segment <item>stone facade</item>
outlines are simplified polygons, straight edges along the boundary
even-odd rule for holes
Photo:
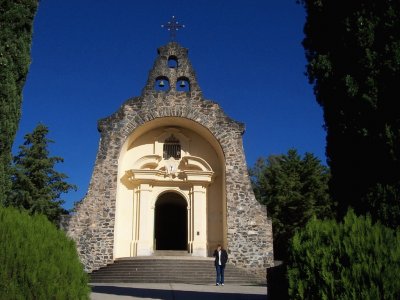
[[[242,141],[244,125],[228,117],[216,102],[204,99],[196,80],[195,73],[187,57],[188,51],[174,41],[158,49],[158,55],[141,96],[127,100],[116,113],[99,121],[98,126],[101,137],[92,178],[86,196],[76,207],[76,213],[71,216],[66,227],[67,232],[76,242],[79,254],[86,270],[90,272],[114,261],[113,251],[115,216],[115,203],[118,177],[118,161],[122,146],[129,136],[141,126],[153,120],[166,117],[185,118],[203,126],[215,137],[223,151],[225,162],[226,218],[227,229],[226,234],[227,246],[231,263],[264,277],[267,268],[273,265],[272,231],[271,222],[267,217],[266,208],[257,202],[252,190],[246,164]],[[154,86],[158,79],[168,81],[170,88],[166,91],[157,91]],[[189,91],[178,91],[178,83],[184,79]],[[171,58],[178,63],[175,67],[169,67],[167,61]]]

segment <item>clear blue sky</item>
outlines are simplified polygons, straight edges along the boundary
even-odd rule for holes
[[[296,148],[301,153],[312,152],[325,163],[325,133],[322,127],[323,123],[322,110],[316,102],[309,84],[304,74],[306,62],[301,44],[305,17],[304,9],[293,0],[273,1],[258,0],[146,1],[118,0],[43,0],[40,4],[35,20],[32,50],[32,62],[24,92],[22,117],[14,148],[21,144],[26,133],[31,132],[40,121],[50,128],[49,137],[56,142],[50,146],[51,156],[62,156],[66,160],[56,168],[70,176],[69,182],[78,185],[78,191],[65,195],[65,208],[70,209],[73,203],[85,195],[92,174],[100,136],[97,130],[97,121],[114,113],[128,98],[140,95],[157,54],[156,48],[169,42],[169,35],[160,25],[166,23],[174,15],[187,27],[178,33],[178,42],[189,49],[189,55],[205,98],[218,102],[229,116],[246,124],[244,146],[248,165],[252,166],[258,157],[285,153],[291,148]]]

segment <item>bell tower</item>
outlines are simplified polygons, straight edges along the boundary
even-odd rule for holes
[[[155,92],[153,91],[169,93],[181,92],[201,94],[200,88],[197,82],[195,73],[191,64],[188,58],[188,49],[182,47],[176,42],[169,42],[167,45],[163,46],[158,49],[158,54],[153,67],[149,74],[147,82],[142,94],[143,95],[149,95]]]

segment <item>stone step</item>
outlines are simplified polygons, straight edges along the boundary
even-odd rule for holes
[[[170,280],[172,279],[193,280],[193,281],[200,280],[214,280],[215,278],[215,273],[211,273],[206,275],[200,276],[189,276],[191,277],[183,276],[179,276],[178,274],[172,275],[168,274],[164,275],[158,275],[145,274],[127,275],[115,274],[112,276],[108,275],[110,274],[104,274],[90,277],[93,279],[109,279],[113,278],[114,279],[118,278],[135,279],[166,279]],[[249,280],[248,278],[229,276],[225,276],[226,279],[232,281],[248,282]]]
[[[215,273],[208,273],[210,274],[199,276],[179,276],[178,274],[172,275],[169,274],[163,275],[139,274],[135,275],[127,275],[115,274],[112,276],[104,274],[103,275],[91,276],[92,282],[99,282],[96,280],[117,280],[121,279],[128,280],[135,280],[134,283],[137,280],[145,281],[152,280],[158,280],[161,282],[169,281],[167,282],[175,281],[194,282],[198,281],[205,282],[211,282],[215,280]],[[225,276],[225,280],[232,282],[245,282],[249,283],[249,279],[247,277],[243,278],[244,277]]]
[[[187,256],[192,256],[185,250],[182,251],[178,250],[156,250],[155,252],[154,250],[153,256],[180,256],[178,257]]]
[[[192,279],[172,278],[163,280],[152,278],[137,278],[133,279],[129,278],[115,278],[111,279],[107,278],[108,279],[96,279],[96,281],[91,281],[94,283],[175,283],[198,284],[202,284],[204,285],[215,284],[215,278],[207,280],[198,279],[200,280]],[[250,283],[247,281],[236,281],[225,279],[225,283],[229,284],[246,285],[263,285],[263,283],[253,283],[255,282]]]
[[[208,268],[214,269],[214,265],[209,265],[193,264],[189,265],[183,264],[163,264],[159,265],[147,264],[116,264],[112,265],[108,265],[108,268],[112,269],[115,268],[125,268],[127,269],[132,268],[130,269],[137,268],[141,269],[162,268],[171,268],[175,266],[180,266],[183,268],[191,268],[195,267],[199,269],[210,269]],[[229,268],[229,265],[226,267]]]
[[[168,268],[157,267],[141,268],[134,268],[128,267],[124,267],[116,268],[118,267],[101,269],[101,273],[128,273],[132,274],[139,273],[163,274],[167,273],[171,274],[175,273],[182,274],[189,274],[194,273],[199,274],[208,274],[216,270],[213,268],[198,268],[190,267],[186,266],[172,269]],[[230,274],[234,274],[237,276],[245,276],[249,275],[245,272],[237,269],[231,266],[227,266],[224,273]],[[100,272],[99,270],[94,272],[91,274],[96,274]]]
[[[171,262],[177,260],[190,260],[198,262],[207,261],[214,261],[214,257],[201,257],[193,256],[188,254],[186,255],[181,256],[175,255],[168,255],[148,256],[127,257],[124,257],[115,259],[115,262],[124,261],[130,261],[134,262],[139,261],[144,261],[148,262],[149,260],[153,261],[154,260],[160,260],[168,262]]]
[[[194,270],[197,272],[210,272],[210,270],[214,270],[214,265],[208,262],[205,264],[203,263],[193,262],[189,264],[188,263],[176,262],[172,264],[165,262],[152,262],[134,263],[136,262],[124,263],[117,262],[104,268],[104,272],[111,271],[119,270],[128,272],[129,271],[135,271],[139,272],[146,271],[152,271],[157,272],[164,271],[171,272],[175,270],[178,272],[190,272]],[[228,272],[230,269],[234,269],[236,273],[245,275],[246,272],[236,268],[235,269],[233,265],[227,264],[226,269]],[[95,274],[97,271],[94,271]]]
[[[207,284],[215,282],[215,271],[213,259],[178,259],[174,258],[154,259],[154,257],[147,257],[147,259],[142,258],[118,259],[114,263],[95,271],[90,274],[90,281],[93,282],[150,282],[169,283],[173,282],[182,283],[194,283]],[[232,283],[266,283],[250,274],[228,263],[225,272],[225,276],[226,280]]]
[[[91,275],[92,277],[105,276],[154,276],[159,277],[168,276],[172,277],[173,276],[177,276],[184,277],[188,276],[203,277],[207,277],[211,275],[209,274],[214,274],[215,272],[216,271],[212,270],[208,272],[199,272],[195,271],[189,272],[184,272],[184,273],[176,271],[170,272],[161,273],[159,272],[124,272],[118,271],[102,272],[92,273]],[[229,272],[224,272],[226,273],[225,277],[234,278],[242,278],[246,275],[242,274],[232,274]]]
[[[114,270],[135,271],[145,271],[147,270],[152,271],[150,270],[159,271],[167,271],[177,269],[175,270],[188,271],[194,270],[199,271],[207,271],[216,269],[212,266],[208,266],[206,267],[197,265],[187,266],[182,265],[160,266],[140,266],[134,265],[126,266],[122,265],[114,266],[111,265],[107,267],[107,270]],[[228,266],[227,265],[226,270],[230,270],[231,268],[232,267]]]
[[[214,262],[208,262],[210,261],[202,262],[198,262],[194,261],[188,262],[181,262],[177,261],[171,262],[160,261],[148,262],[143,261],[133,262],[129,261],[123,262],[117,261],[110,265],[116,265],[135,266],[146,266],[150,265],[165,266],[171,266],[180,264],[185,263],[183,264],[201,266],[208,267],[206,266],[214,267]]]

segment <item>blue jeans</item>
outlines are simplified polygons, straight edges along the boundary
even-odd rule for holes
[[[224,270],[225,266],[219,265],[217,265],[216,268],[217,277],[216,278],[216,282],[217,284],[221,283],[220,284],[224,283]]]

